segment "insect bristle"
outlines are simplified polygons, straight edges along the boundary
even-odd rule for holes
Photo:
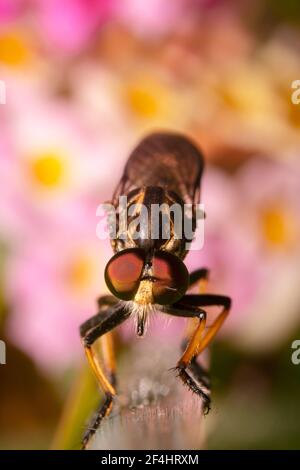
[[[147,331],[149,325],[150,313],[153,312],[154,308],[153,304],[148,303],[146,304],[140,304],[133,301],[129,301],[125,303],[127,307],[130,311],[134,318],[135,326],[135,330],[138,336],[143,336]]]

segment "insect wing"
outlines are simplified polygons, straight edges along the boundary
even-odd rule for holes
[[[203,169],[203,159],[202,155],[192,142],[180,135],[174,134],[155,133],[143,139],[139,145],[134,149],[129,158],[125,168],[123,176],[117,188],[113,197],[114,204],[116,204],[120,195],[128,194],[131,190],[147,186],[156,186],[165,187],[170,191],[175,192],[185,203],[196,204],[199,202],[200,194],[200,181]]]

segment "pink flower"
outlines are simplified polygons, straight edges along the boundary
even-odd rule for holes
[[[248,215],[247,220],[244,216],[241,221],[247,225],[247,230],[255,231],[259,238],[259,247],[261,256],[277,258],[281,260],[292,253],[296,253],[298,249],[298,241],[300,234],[300,226],[298,215],[300,208],[299,196],[300,192],[300,167],[297,160],[289,159],[287,155],[287,161],[276,161],[269,158],[254,158],[240,169],[237,176],[237,190],[242,191],[245,199],[245,210]]]
[[[14,0],[13,2],[10,0],[0,0],[0,24],[8,22],[16,18],[20,11],[23,1],[21,0]]]
[[[116,4],[115,16],[117,17],[131,29],[143,36],[158,37],[167,33],[173,29],[178,21],[181,19],[185,9],[183,0],[172,0],[172,2],[167,2],[164,0],[151,0],[147,2],[142,2],[139,0],[124,0]]]
[[[58,55],[62,53],[71,54],[75,54],[81,51],[85,47],[95,31],[106,21],[110,14],[113,3],[111,0],[64,0],[63,2],[59,0],[37,0],[38,4],[38,23],[41,33],[49,47]]]
[[[8,259],[5,276],[6,298],[12,310],[7,322],[7,332],[11,339],[37,362],[40,366],[57,372],[73,365],[83,354],[80,342],[78,328],[81,322],[97,312],[96,298],[106,291],[103,274],[109,251],[107,244],[97,239],[95,209],[98,201],[74,204],[58,213],[55,221],[45,226],[35,227],[35,232],[20,245],[15,247]]]
[[[0,171],[3,176],[2,192],[3,196],[0,200],[0,231],[13,237],[10,241],[28,236],[36,224],[46,223],[55,218],[58,209],[90,194],[96,194],[99,199],[98,203],[109,198],[112,191],[110,175],[115,172],[117,181],[116,162],[124,156],[122,139],[119,134],[117,140],[114,133],[99,122],[96,131],[91,131],[83,123],[76,110],[70,106],[65,106],[60,103],[52,102],[30,93],[25,98],[26,87],[20,91],[16,85],[11,91],[13,97],[5,108],[9,117],[1,126],[2,140],[0,147]]]
[[[257,351],[270,349],[289,337],[295,329],[299,327],[299,306],[300,302],[299,287],[299,274],[300,252],[299,244],[300,230],[299,214],[300,174],[299,162],[291,160],[285,162],[268,159],[257,158],[244,165],[238,174],[236,183],[238,193],[242,195],[243,209],[239,214],[236,225],[242,225],[249,238],[256,241],[257,269],[261,269],[263,274],[260,285],[257,291],[236,341],[243,347]]]

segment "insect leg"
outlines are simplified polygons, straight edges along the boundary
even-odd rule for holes
[[[117,304],[118,303],[118,299],[111,295],[106,295],[98,298],[97,301],[98,307],[100,311],[97,314],[86,321],[80,326],[80,331],[81,337],[84,337],[87,331],[96,326],[107,317],[106,312],[109,316],[109,308]],[[107,333],[107,334],[99,338],[103,357],[104,367],[109,376],[110,382],[114,387],[116,385],[115,364],[114,352],[113,343],[113,337],[112,333]]]
[[[115,392],[113,381],[113,377],[108,378],[102,368],[95,353],[92,348],[95,341],[100,337],[104,338],[112,329],[124,321],[129,317],[130,313],[122,304],[117,303],[112,305],[85,322],[80,328],[80,333],[88,361],[95,374],[98,381],[105,394],[106,398],[103,404],[96,413],[91,425],[86,432],[83,438],[83,448],[86,448],[89,441],[99,426],[102,419],[110,413],[112,407],[112,403]],[[106,356],[106,367],[111,376],[114,374],[114,358],[112,352],[111,338],[106,338],[102,345],[105,359]]]
[[[205,293],[208,280],[209,276],[209,270],[206,268],[200,268],[190,273],[190,278],[189,287],[193,287],[197,282],[198,284],[199,293]],[[209,374],[196,360],[194,357],[191,362],[189,367],[191,371],[198,381],[202,384],[208,388],[210,387]],[[188,341],[193,331],[197,325],[195,325],[196,318],[190,318],[187,328],[186,336],[182,343],[182,349],[183,351],[187,348]]]
[[[101,322],[106,318],[110,316],[109,307],[114,305],[118,303],[118,299],[111,295],[107,295],[105,296],[101,296],[97,301],[98,308],[99,310],[97,314],[88,319],[80,325],[80,335],[82,339],[86,333]]]
[[[116,361],[114,351],[114,340],[112,332],[108,332],[103,336],[99,339],[101,344],[101,349],[103,358],[104,368],[111,384],[115,389],[117,384],[116,377]]]
[[[203,402],[204,413],[207,413],[210,409],[210,398],[209,394],[210,392],[209,385],[205,379],[203,378],[201,373],[197,367],[198,364],[192,359],[191,362],[184,367],[178,367],[178,363],[175,368],[178,372],[179,377],[185,385],[187,385],[190,390],[200,396]],[[200,341],[205,329],[206,323],[206,312],[199,307],[190,305],[179,304],[179,302],[169,306],[162,306],[161,311],[168,314],[181,317],[185,317],[191,319],[198,319],[197,326],[191,338],[184,343],[189,345],[191,341]]]
[[[195,356],[187,367],[190,371],[195,379],[208,390],[210,390],[210,375],[208,371],[197,361],[197,356]],[[182,348],[182,352],[184,352],[187,346],[189,339],[190,338],[185,338],[182,343],[181,350]]]
[[[200,292],[204,291],[208,280],[209,274],[209,270],[206,268],[200,268],[190,273],[190,278],[189,287],[191,287],[197,283],[198,281],[199,283],[199,288]]]
[[[190,363],[193,358],[194,357],[202,352],[209,344],[215,336],[227,317],[231,306],[231,299],[226,296],[211,294],[203,294],[195,295],[191,294],[189,295],[185,295],[177,304],[183,304],[186,309],[188,305],[201,307],[214,306],[223,306],[222,310],[211,326],[201,338],[199,343],[195,342],[192,337],[187,347],[178,364],[178,366],[184,366]]]
[[[194,357],[188,367],[188,368],[199,383],[209,391],[210,391],[210,377],[208,371],[201,366],[197,361],[197,357]]]
[[[201,396],[204,401],[204,411],[209,412],[210,399],[207,395],[197,384],[187,372],[187,369],[195,372],[195,359],[210,343],[222,325],[228,315],[231,305],[231,301],[229,297],[211,294],[203,294],[195,295],[191,294],[185,296],[178,302],[170,306],[163,308],[163,312],[181,316],[194,317],[198,307],[199,323],[189,341],[183,354],[177,364],[176,368],[181,379],[191,390]],[[205,333],[206,313],[204,317],[201,307],[214,306],[223,306],[221,312],[211,326]]]
[[[102,352],[103,358],[104,367],[107,373],[110,377],[110,382],[115,388],[116,384],[116,373],[115,375],[116,366],[114,354],[113,336],[112,333],[105,333],[107,334],[99,338]],[[118,299],[112,295],[102,295],[97,301],[99,313],[88,320],[81,326],[81,333],[88,331],[91,327],[95,326],[103,319],[103,315],[106,310],[110,307],[118,303]]]
[[[196,305],[200,307],[205,307],[214,305],[223,307],[221,312],[215,320],[210,328],[201,336],[196,334],[197,328],[195,332],[188,343],[184,352],[177,364],[177,370],[179,371],[179,375],[182,379],[192,390],[198,392],[195,388],[195,384],[189,376],[187,376],[186,369],[192,369],[197,373],[197,368],[195,371],[196,358],[209,344],[215,336],[228,315],[231,304],[230,298],[223,296],[209,294],[189,295],[183,297],[180,302],[184,303],[186,309],[187,304]],[[210,406],[210,402],[205,401],[205,405],[204,412],[209,412]]]
[[[97,300],[97,304],[99,308],[99,309],[105,307],[103,308],[114,305],[120,301],[115,297],[112,295],[102,295],[104,296],[100,296]]]

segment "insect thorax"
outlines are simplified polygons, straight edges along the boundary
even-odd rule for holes
[[[116,207],[115,231],[115,235],[111,240],[112,247],[115,252],[128,248],[140,247],[150,252],[154,250],[164,250],[172,253],[183,259],[187,252],[186,244],[191,242],[196,226],[196,222],[192,207],[187,208],[180,197],[177,194],[159,186],[148,186],[130,191],[128,195],[120,198],[118,206]]]

